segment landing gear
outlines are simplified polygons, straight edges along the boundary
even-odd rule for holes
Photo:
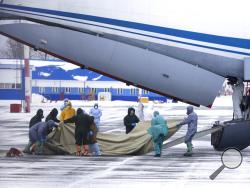
[[[244,120],[240,119],[242,120],[234,120],[221,123],[217,123],[212,127],[223,126],[221,130],[211,134],[211,145],[213,145],[214,149],[218,151],[223,151],[228,148],[230,147],[234,147],[240,150],[242,150],[246,148],[250,145],[250,120]]]

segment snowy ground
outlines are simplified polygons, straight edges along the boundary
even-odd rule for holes
[[[9,105],[14,101],[0,101],[0,187],[53,187],[57,186],[64,187],[110,187],[159,187],[214,187],[225,186],[229,187],[242,186],[246,186],[250,184],[249,173],[250,169],[249,148],[242,152],[244,157],[243,163],[238,169],[232,170],[226,169],[219,175],[215,181],[210,181],[209,176],[221,165],[220,158],[221,152],[214,151],[210,144],[210,135],[194,141],[194,157],[185,159],[182,155],[186,149],[184,144],[179,145],[163,151],[163,158],[154,158],[152,153],[142,156],[130,156],[104,157],[94,158],[92,157],[82,158],[71,156],[27,156],[17,159],[11,159],[3,156],[3,152],[12,147],[23,148],[27,141],[28,121],[35,113],[38,108],[44,109],[45,116],[54,107],[59,108],[62,102],[40,103],[39,97],[37,97],[31,107],[32,113],[28,114],[24,113],[14,114],[9,113]],[[124,132],[124,127],[121,122],[126,113],[129,106],[137,107],[137,103],[116,101],[117,102],[100,102],[100,107],[103,111],[101,132]],[[214,121],[221,120],[221,121],[230,120],[232,115],[231,97],[222,97],[216,99],[214,106],[211,110],[204,107],[194,108],[199,116],[199,125],[198,129],[201,130],[211,127]],[[185,109],[187,105],[180,103],[174,104],[170,103],[158,104],[149,103],[145,107],[145,117],[149,120],[153,111],[157,110],[168,119],[185,118]],[[88,112],[95,102],[73,101],[73,107],[81,107]],[[183,127],[172,139],[185,135],[186,127]]]

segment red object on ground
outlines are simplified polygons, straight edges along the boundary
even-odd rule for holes
[[[10,112],[13,113],[20,113],[21,111],[21,104],[10,104]]]

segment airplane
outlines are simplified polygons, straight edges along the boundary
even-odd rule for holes
[[[245,0],[231,1],[222,0],[218,1],[214,0],[207,1],[191,0],[187,1],[181,0],[105,0],[99,1],[92,0],[0,0],[0,20],[25,20],[29,22],[22,23],[0,24],[0,34],[7,36],[31,47],[77,65],[135,86],[197,106],[211,107],[226,78],[239,78],[245,81],[250,80],[250,41],[249,2]]]

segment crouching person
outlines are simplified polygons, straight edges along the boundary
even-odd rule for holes
[[[152,136],[154,148],[155,153],[155,157],[160,157],[161,155],[162,147],[164,139],[168,132],[168,129],[166,120],[160,115],[158,111],[155,111],[153,115],[154,116],[152,120],[151,121],[151,126],[148,130],[148,133]]]
[[[90,128],[90,124],[89,115],[85,114],[81,108],[78,108],[77,111],[76,115],[71,118],[64,121],[64,123],[75,123],[75,132],[76,156],[87,156],[89,152],[88,141],[88,133]]]
[[[98,129],[94,121],[94,117],[92,116],[89,117],[90,121],[90,129],[88,133],[88,138],[90,151],[93,156],[100,156],[101,154],[99,146],[97,142],[97,135]]]
[[[43,154],[44,152],[44,144],[45,144],[48,133],[49,132],[53,129],[53,128],[59,126],[52,120],[47,121],[49,122],[40,122],[31,127],[29,131],[29,143],[27,147],[32,149],[29,149],[29,153],[32,153],[32,151],[35,151],[35,154]]]

